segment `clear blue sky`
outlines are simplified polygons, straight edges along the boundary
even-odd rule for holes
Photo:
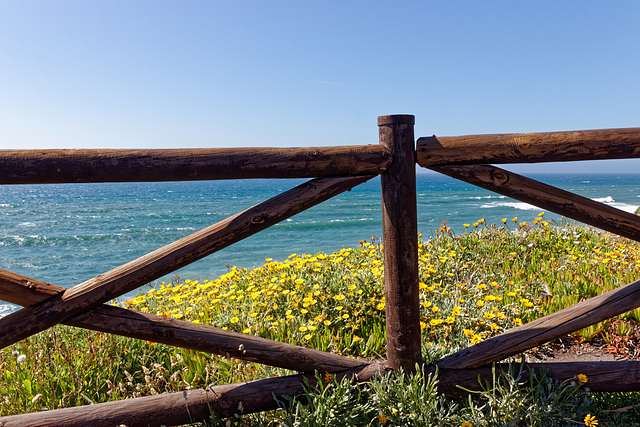
[[[153,148],[251,146],[309,146],[378,143],[376,116],[401,113],[416,115],[416,136],[567,130],[640,126],[640,1],[628,1],[282,1],[172,1],[0,0],[0,148]],[[638,160],[600,163],[585,170],[640,171]]]

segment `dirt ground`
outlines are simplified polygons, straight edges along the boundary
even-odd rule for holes
[[[597,338],[588,343],[579,343],[573,338],[567,337],[533,349],[527,352],[530,362],[570,362],[574,361],[589,362],[605,361],[636,360],[640,359],[640,340],[636,337],[616,337],[616,340],[607,344],[601,338]]]

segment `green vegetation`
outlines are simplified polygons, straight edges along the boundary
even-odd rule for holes
[[[464,226],[463,234],[456,234],[444,224],[433,236],[420,242],[419,251],[423,352],[426,363],[579,301],[636,280],[640,275],[639,245],[612,236],[566,224],[547,224],[542,213],[529,223],[507,218],[497,227],[482,220]],[[359,246],[331,254],[293,255],[283,262],[267,259],[264,266],[251,270],[233,268],[219,279],[164,284],[125,303],[126,307],[346,355],[382,359],[385,352],[382,248],[375,242],[360,242]],[[496,375],[492,384],[463,398],[450,398],[437,394],[437,377],[398,374],[377,378],[359,388],[333,379],[309,390],[306,398],[281,401],[283,410],[209,423],[237,423],[241,425],[447,425],[594,425],[631,425],[640,424],[639,393],[589,393],[581,379],[562,383],[548,378],[523,378],[515,361],[512,375]],[[148,342],[58,326],[0,351],[0,416],[99,402],[288,374],[286,370]],[[614,346],[635,333],[640,317],[638,309],[574,334],[577,341],[602,339]],[[624,412],[604,411],[631,406]]]

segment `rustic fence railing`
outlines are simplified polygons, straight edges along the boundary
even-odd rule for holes
[[[331,372],[363,382],[378,374],[400,368],[412,370],[421,362],[415,171],[416,164],[635,240],[640,240],[640,217],[484,163],[518,163],[629,158],[640,158],[640,128],[544,133],[419,138],[414,146],[414,117],[409,115],[379,116],[380,145],[270,149],[261,148],[177,150],[0,150],[0,184],[197,180],[214,179],[316,177],[306,183],[117,268],[67,289],[0,269],[0,299],[25,307],[0,320],[0,349],[59,323],[219,354],[308,373],[298,375],[139,398],[0,418],[0,426],[51,425],[173,425],[208,418],[212,410],[222,417],[233,415],[241,402],[245,414],[276,408],[272,395],[301,394],[303,379],[314,383],[313,371]],[[381,174],[387,343],[387,361],[374,363],[182,321],[105,305],[108,301],[253,234],[355,186],[377,175]],[[511,330],[423,367],[426,372],[438,371],[441,391],[456,391],[456,384],[471,388],[478,385],[478,379],[491,377],[490,364],[640,306],[640,280]],[[574,362],[545,364],[556,378],[569,378],[580,372],[589,376],[592,391],[640,390],[640,361],[588,363]],[[541,364],[528,364],[527,369],[538,370]]]

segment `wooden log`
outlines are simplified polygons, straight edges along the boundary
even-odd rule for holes
[[[364,177],[322,178],[312,180],[204,229],[154,251],[135,260],[88,280],[46,300],[8,315],[0,320],[0,349],[27,337],[135,289],[140,286],[210,254],[349,189],[373,177]]]
[[[639,280],[589,299],[510,330],[440,359],[435,364],[442,368],[458,369],[473,368],[499,361],[532,348],[552,341],[589,326],[634,309],[640,306],[640,280]]]
[[[297,375],[235,384],[143,397],[112,402],[11,416],[0,417],[0,426],[5,427],[70,427],[90,425],[94,427],[124,425],[128,427],[174,425],[206,420],[213,412],[222,418],[241,413],[238,408],[242,403],[242,413],[246,414],[279,408],[273,397],[294,396],[302,393],[304,379],[312,385],[318,384],[314,375]],[[575,362],[535,364],[525,364],[523,373],[527,376],[531,369],[538,375],[540,369],[549,369],[551,377],[562,380],[574,378],[578,374],[586,374],[589,380],[585,385],[592,391],[636,391],[640,389],[640,361],[620,361],[616,362]],[[472,390],[480,390],[480,380],[483,385],[493,380],[492,366],[486,366],[478,369],[438,369],[438,391],[449,394],[460,394],[464,392],[457,385]],[[359,383],[368,381],[377,375],[383,375],[391,372],[382,364],[372,364],[367,366],[354,369],[335,375],[339,378],[349,376]],[[435,365],[428,365],[424,367],[425,374],[434,374],[436,369]],[[510,364],[498,364],[495,370],[508,372]]]
[[[357,175],[376,175],[384,171],[390,162],[390,153],[378,145],[364,146],[309,147],[305,148],[234,148],[143,150],[115,149],[47,150],[0,150],[0,184],[72,183],[89,182],[179,181],[225,179],[315,177]]]
[[[406,371],[414,371],[416,363],[421,363],[418,263],[417,218],[414,138],[414,116],[404,115],[378,117],[380,143],[392,153],[392,162],[388,169],[381,175],[382,199],[383,241],[387,354],[389,365],[394,369],[402,368]]]
[[[640,242],[640,216],[636,215],[543,183],[491,165],[456,165],[429,167],[433,170],[472,184],[536,206]]]
[[[229,331],[213,327],[125,309],[107,305],[102,305],[66,321],[67,325],[89,329],[216,354],[301,372],[334,372],[365,365],[368,362],[348,357]],[[0,269],[0,300],[26,306],[35,304],[62,292],[66,289]]]
[[[8,271],[0,269],[0,301],[4,301],[23,306],[24,307],[34,305],[48,298],[64,292],[64,288],[57,286]]]
[[[640,391],[640,361],[583,362],[576,361],[574,362],[553,362],[516,364],[503,363],[495,365],[496,374],[507,373],[512,369],[517,375],[522,367],[523,380],[527,380],[531,371],[538,376],[542,374],[539,370],[544,369],[548,371],[548,376],[561,381],[574,379],[579,373],[588,376],[588,381],[583,385],[593,392],[623,392]],[[491,385],[493,378],[493,365],[488,365],[477,368],[463,369],[452,369],[440,368],[435,365],[428,365],[423,368],[427,374],[434,374],[437,368],[438,380],[438,391],[447,394],[461,394],[465,392],[457,386],[476,391],[481,390],[481,386]]]
[[[593,160],[635,158],[640,157],[640,128],[623,128],[619,129],[610,129],[533,133],[471,135],[442,137],[431,136],[419,138],[417,142],[417,161],[422,167],[440,166],[456,164],[483,164],[526,163]]]
[[[83,427],[89,425],[93,427],[110,427],[124,425],[128,427],[153,427],[178,425],[207,420],[214,412],[221,418],[231,417],[237,414],[247,414],[278,409],[278,403],[273,397],[283,400],[283,396],[293,396],[301,394],[304,390],[303,385],[305,380],[312,386],[318,383],[314,375],[294,375],[201,389],[184,391],[69,408],[10,416],[0,418],[0,427]],[[343,372],[335,377],[341,378],[347,376],[358,382],[365,382],[377,375],[388,372],[382,364],[373,364]]]

